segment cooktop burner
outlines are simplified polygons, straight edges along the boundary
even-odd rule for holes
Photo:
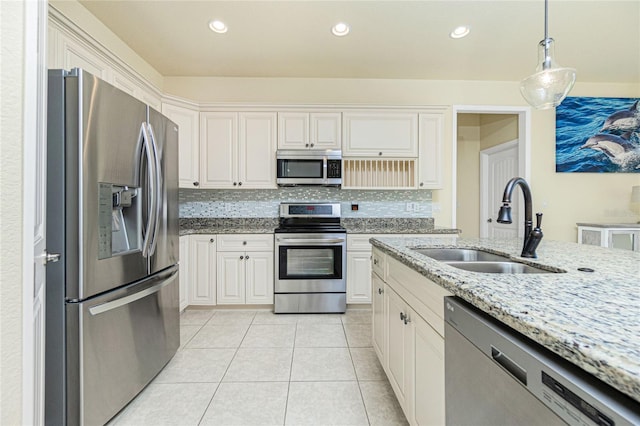
[[[280,206],[280,227],[275,230],[276,233],[346,233],[346,229],[340,225],[340,203],[282,203]]]

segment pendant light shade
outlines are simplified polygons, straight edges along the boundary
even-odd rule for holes
[[[576,80],[576,69],[561,67],[554,59],[554,40],[548,37],[548,0],[545,0],[545,39],[541,41],[538,46],[538,64],[535,73],[521,81],[520,88],[522,95],[528,103],[537,109],[548,109],[558,106],[568,94],[573,87]]]

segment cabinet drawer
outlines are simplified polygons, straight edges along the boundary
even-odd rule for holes
[[[386,277],[385,273],[386,269],[386,254],[381,251],[377,249],[373,249],[372,254],[372,261],[371,268],[372,266],[372,271],[376,274],[381,278],[386,281]]]
[[[347,251],[371,251],[372,247],[369,241],[370,238],[375,238],[393,236],[392,234],[347,234]]]
[[[274,247],[273,234],[222,234],[218,235],[217,248],[218,251],[273,251]]]

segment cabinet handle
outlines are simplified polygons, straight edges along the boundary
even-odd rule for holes
[[[194,183],[193,181],[193,185],[197,187],[199,186],[199,182],[197,181],[195,181]]]
[[[245,257],[245,260],[249,260],[249,256],[247,254]]]
[[[377,265],[378,263],[378,259],[374,259],[373,261],[374,265]]]
[[[378,294],[381,294],[379,295],[383,294],[384,291],[380,288],[378,288]]]
[[[400,320],[403,321],[406,317],[404,313],[402,312],[400,312]]]
[[[210,240],[210,243],[214,243],[214,239],[212,237]]]
[[[409,315],[405,315],[404,320],[404,324],[407,325],[410,321],[411,323],[411,321],[408,316]]]
[[[380,151],[378,155],[381,156],[384,154],[381,152]]]
[[[240,256],[240,260],[243,260],[244,258],[244,256]]]

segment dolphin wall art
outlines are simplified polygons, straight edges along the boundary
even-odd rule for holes
[[[640,99],[634,98],[568,97],[556,109],[556,172],[611,173],[640,173]]]

